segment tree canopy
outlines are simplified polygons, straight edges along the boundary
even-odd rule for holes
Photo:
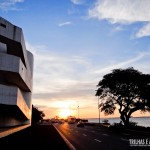
[[[98,88],[96,92],[95,96],[98,96],[100,100],[100,103],[99,107],[101,111],[103,111],[105,115],[112,115],[117,108],[120,114],[120,118],[126,126],[129,125],[129,120],[131,116],[131,114],[138,110],[140,110],[143,112],[149,111],[150,113],[150,75],[148,74],[143,74],[143,73],[136,70],[132,67],[131,68],[123,69],[114,69],[111,73],[104,75],[102,80],[100,80],[97,86]]]
[[[32,116],[31,123],[32,125],[37,123],[42,120],[43,120],[44,115],[45,116],[44,112],[40,110],[36,107],[32,105]]]

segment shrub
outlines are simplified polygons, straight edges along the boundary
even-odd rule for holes
[[[122,132],[124,130],[124,126],[120,123],[115,123],[109,126],[109,128],[113,131],[118,132]]]
[[[136,122],[130,121],[129,124],[130,127],[134,127],[137,126],[138,123]]]
[[[105,119],[101,121],[105,124],[108,124],[109,120],[108,122],[108,119]]]

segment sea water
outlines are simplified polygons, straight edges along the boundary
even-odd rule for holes
[[[137,124],[137,125],[146,127],[150,127],[150,117],[133,117],[129,119],[131,120],[130,121],[136,122]],[[100,118],[100,121],[102,124],[103,120],[107,119],[110,124],[117,123],[119,123],[121,121],[120,118]],[[95,123],[99,123],[99,118],[88,118],[88,122]]]

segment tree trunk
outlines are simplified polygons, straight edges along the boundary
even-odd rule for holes
[[[124,113],[122,111],[120,118],[123,122],[125,126],[125,121],[126,123]]]
[[[129,116],[123,112],[122,111],[120,118],[123,122],[126,128],[127,127],[129,126],[129,120],[130,116]]]
[[[126,115],[125,127],[128,127],[129,125],[129,119],[130,117]]]

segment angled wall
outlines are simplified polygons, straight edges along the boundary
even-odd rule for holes
[[[6,20],[0,17],[0,126],[1,128],[6,127],[11,127],[29,125],[31,124],[32,99],[32,94],[33,74],[33,57],[32,53],[27,50],[25,44],[23,33],[22,29],[12,24]]]

